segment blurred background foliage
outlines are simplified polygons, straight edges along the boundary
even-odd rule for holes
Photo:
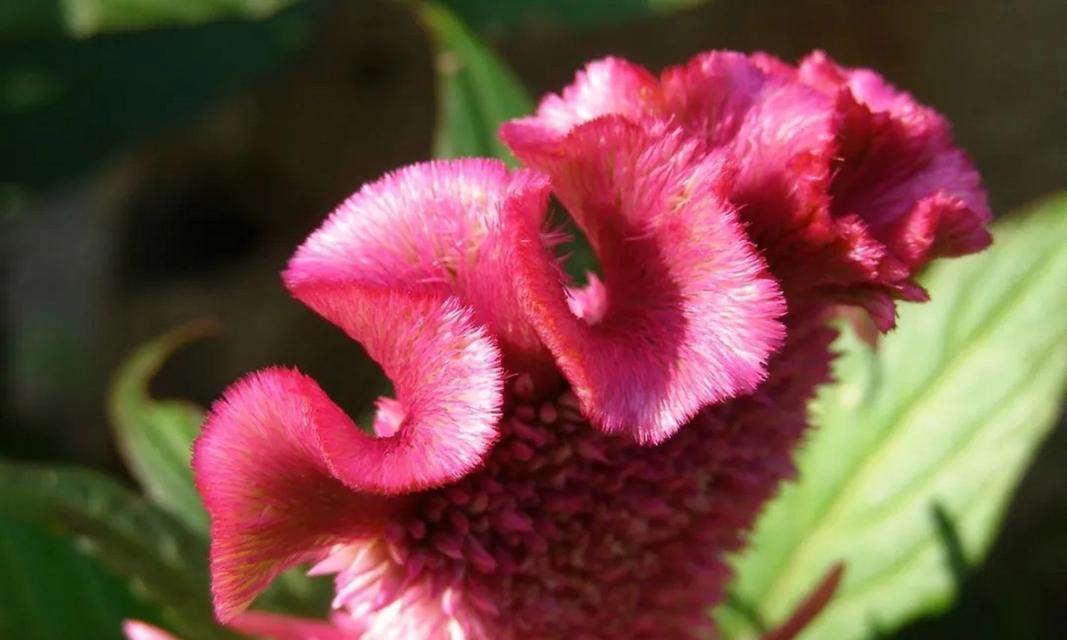
[[[463,123],[525,111],[532,97],[561,88],[587,60],[613,53],[658,69],[710,48],[765,50],[792,60],[820,47],[845,64],[872,67],[947,115],[985,177],[996,212],[1006,212],[1063,187],[1067,160],[1067,55],[1060,44],[1067,8],[1060,0],[899,2],[687,0],[451,0],[443,4],[460,18],[414,3],[376,0],[0,0],[0,215],[3,268],[1,457],[80,464],[125,475],[109,428],[107,400],[110,381],[127,355],[167,329],[206,315],[220,320],[223,334],[180,351],[159,375],[154,392],[206,404],[241,373],[272,363],[299,364],[357,417],[385,385],[356,345],[287,298],[277,275],[294,246],[348,193],[387,170],[430,156],[501,152],[496,140]],[[1025,478],[987,563],[958,584],[961,599],[949,614],[916,622],[893,638],[1059,638],[1067,634],[1061,594],[1067,587],[1067,553],[1062,531],[1067,518],[1067,432],[1060,421]],[[36,535],[35,525],[0,520],[0,600],[14,597],[21,563],[46,562],[39,593],[76,574],[75,587],[104,599],[92,607],[71,605],[90,624],[110,629],[120,610],[163,621],[167,615],[143,603],[144,584],[128,588],[64,538]],[[25,620],[0,619],[0,632],[33,624],[64,638],[63,622],[28,608]],[[133,383],[121,410],[154,413]],[[148,485],[150,499],[162,495],[160,518],[171,518],[166,501],[189,498]],[[291,601],[308,586],[293,582],[278,598]],[[181,421],[188,411],[175,404],[160,412]],[[511,71],[480,53],[496,50]],[[456,66],[456,54],[477,64]]]

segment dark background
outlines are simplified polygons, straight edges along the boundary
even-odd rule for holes
[[[286,296],[277,276],[289,254],[339,200],[386,170],[428,157],[435,111],[432,62],[425,36],[405,8],[388,2],[307,3],[263,24],[222,24],[206,28],[192,41],[187,30],[113,35],[73,44],[52,35],[14,41],[0,47],[0,63],[31,99],[54,89],[17,70],[17,64],[57,64],[82,84],[47,117],[27,116],[9,98],[0,131],[0,206],[3,212],[3,408],[0,455],[84,463],[122,472],[108,432],[105,404],[109,376],[129,351],[173,326],[208,315],[223,320],[224,334],[180,353],[157,380],[157,393],[207,403],[240,374],[271,363],[297,364],[355,415],[383,389],[381,378],[356,345]],[[1061,0],[845,1],[717,0],[689,11],[596,24],[570,25],[532,12],[517,24],[487,26],[488,40],[536,96],[563,87],[586,60],[613,53],[658,69],[710,48],[765,50],[792,60],[821,47],[845,65],[872,67],[950,117],[959,144],[971,152],[983,175],[999,215],[1065,186],[1067,163],[1067,4]],[[965,585],[961,603],[946,616],[913,624],[899,638],[1067,638],[1067,547],[1062,529],[1067,519],[1067,487],[1061,470],[1067,461],[1067,434],[1061,423],[1028,475],[988,561]]]

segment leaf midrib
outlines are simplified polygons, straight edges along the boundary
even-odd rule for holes
[[[924,538],[912,547],[889,566],[857,583],[851,583],[845,593],[834,599],[832,606],[838,606],[872,587],[876,582],[886,576],[899,573],[900,567],[912,561],[912,559],[934,543],[933,538]],[[947,457],[940,460],[933,472],[925,475],[918,488],[914,488],[908,492],[910,500],[928,480],[941,474],[944,468],[950,468],[952,461],[963,456],[970,451],[975,439],[982,430],[974,429],[969,431],[958,447],[954,448]],[[972,491],[962,503],[958,511],[965,513],[987,486],[1004,478],[991,473],[985,482],[977,485],[980,490]],[[1035,369],[1041,371],[1060,353],[1054,350],[1048,350]],[[1001,405],[996,415],[1010,407],[1012,405]],[[1061,338],[1060,334],[1056,334],[1056,340],[1052,341],[1054,345]]]
[[[1005,395],[1011,399],[1006,403],[997,404],[992,414],[983,414],[960,430],[962,436],[952,442],[947,454],[930,464],[865,518],[865,522],[872,526],[884,521],[902,504],[914,498],[930,481],[943,473],[946,467],[951,467],[951,463],[963,455],[982,432],[984,426],[992,422],[991,417],[999,415],[1014,406],[1012,402],[1020,396],[1015,393],[1032,382],[1029,377],[1021,377],[1011,387]],[[1042,371],[1055,356],[1061,355],[1054,349],[1065,336],[1065,332],[1053,334],[1051,341],[1041,342],[1040,349],[1034,349],[1042,354],[1034,365],[1034,371]]]
[[[989,337],[997,320],[1014,309],[1027,294],[1031,283],[1043,271],[1043,267],[1058,256],[1057,251],[1051,251],[1032,266],[1012,290],[1004,304],[998,305],[970,337],[960,343],[943,367],[939,368],[919,385],[916,392],[909,397],[886,422],[885,435],[875,439],[843,478],[856,478],[885,448],[885,443],[890,442],[897,433],[892,426],[914,411],[933,390],[942,384],[948,372],[954,371],[964,354],[973,350],[975,346]],[[760,597],[753,598],[764,608],[781,596],[781,591],[790,583],[797,564],[797,558],[803,558],[814,541],[826,535],[827,525],[849,501],[849,487],[856,486],[856,482],[850,482],[833,494],[813,523],[808,535],[790,546],[782,570],[777,572]],[[954,317],[956,313],[950,313],[949,318]]]

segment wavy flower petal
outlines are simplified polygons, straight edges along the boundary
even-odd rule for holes
[[[559,96],[545,97],[535,116],[514,121],[501,128],[502,137],[519,157],[536,162],[536,156],[553,147],[570,129],[601,114],[617,114],[648,127],[669,118],[683,127],[687,134],[704,142],[708,150],[729,156],[733,173],[727,195],[740,211],[748,232],[787,291],[810,286],[813,281],[842,283],[867,276],[881,258],[870,253],[874,246],[864,225],[847,224],[848,238],[861,241],[859,245],[846,244],[830,211],[828,187],[832,178],[830,160],[834,154],[836,117],[832,101],[815,89],[796,81],[787,65],[773,59],[751,58],[735,52],[713,51],[696,56],[686,64],[666,69],[658,81],[645,70],[611,58],[593,63]],[[606,89],[589,77],[629,77],[642,79],[639,91],[634,80]],[[773,60],[785,70],[772,74],[767,68]],[[608,97],[585,97],[597,88]],[[643,101],[634,98],[639,94],[653,97]]]
[[[879,327],[887,331],[895,322],[895,300],[920,300],[924,295],[911,278],[930,259],[974,252],[988,245],[990,215],[978,174],[965,154],[954,145],[945,119],[867,70],[841,68],[819,51],[796,67],[768,55],[714,51],[698,55],[686,64],[664,70],[658,83],[643,69],[614,58],[593,63],[559,96],[545,97],[536,115],[504,125],[500,133],[518,156],[531,159],[551,148],[574,126],[604,114],[619,114],[644,125],[667,119],[679,123],[691,135],[705,142],[711,151],[727,154],[737,171],[728,197],[739,209],[746,228],[790,299],[809,298],[859,305],[871,311]]]
[[[336,540],[371,536],[396,505],[384,497],[353,491],[333,475],[319,435],[324,426],[336,423],[336,429],[357,429],[351,421],[312,380],[293,370],[274,368],[252,374],[232,385],[215,405],[195,446],[193,464],[199,488],[212,521],[211,570],[216,613],[224,623],[242,610],[279,572],[308,558],[308,553]]]
[[[986,226],[991,219],[980,177],[965,153],[954,146],[948,122],[934,110],[920,105],[908,93],[897,90],[872,71],[861,69],[846,69],[837,65],[822,52],[814,52],[799,65],[797,78],[836,99],[841,124],[838,131],[839,165],[832,187],[835,214],[854,213],[870,223],[873,232],[915,271],[929,259],[971,253],[982,249],[992,241]],[[924,238],[917,242],[920,229]]]
[[[508,275],[510,267],[509,246],[503,243],[501,209],[511,199],[545,202],[548,186],[544,178],[533,172],[521,170],[510,173],[502,162],[481,158],[415,164],[367,185],[345,202],[301,246],[291,260],[283,279],[298,299],[321,283],[356,283],[375,288],[401,288],[455,295],[475,310],[476,319],[487,326],[498,341],[508,364],[521,364],[525,368],[550,366],[551,359],[522,313],[517,294]]]
[[[811,266],[812,258],[834,242],[838,230],[830,215],[827,189],[831,176],[828,160],[833,154],[835,116],[829,101],[818,92],[788,78],[767,74],[746,55],[716,51],[695,56],[688,64],[667,69],[662,75],[665,98],[671,111],[687,131],[729,154],[738,170],[728,196],[739,207],[750,235],[766,256],[774,272],[789,289],[799,282],[809,284],[814,271],[825,271],[826,264]],[[859,264],[868,256],[860,255]]]
[[[216,611],[224,622],[241,610],[278,572],[307,558],[307,554],[340,539],[349,540],[377,532],[384,518],[402,505],[382,496],[431,487],[459,478],[479,463],[497,435],[503,380],[499,352],[482,327],[473,324],[471,312],[454,298],[439,299],[433,294],[375,290],[349,284],[317,284],[301,289],[306,301],[358,339],[392,379],[398,395],[392,411],[404,413],[390,437],[375,437],[360,431],[312,380],[292,370],[270,369],[249,376],[232,386],[213,407],[195,447],[193,467],[212,522],[212,572]]]
[[[664,114],[664,106],[657,78],[645,68],[616,57],[609,57],[593,62],[577,73],[574,83],[565,88],[560,95],[550,94],[541,101],[535,115],[505,123],[500,132],[507,145],[518,155],[561,140],[576,126],[603,115],[616,114],[626,116],[636,121],[651,113]]]
[[[390,412],[403,412],[395,433],[387,437],[371,437],[357,430],[334,424],[324,425],[320,433],[324,452],[336,476],[353,489],[392,494],[422,489],[461,477],[478,463],[495,438],[502,400],[504,375],[498,350],[483,328],[476,325],[469,310],[452,297],[441,302],[431,294],[408,294],[404,292],[369,290],[353,284],[317,285],[297,288],[297,293],[307,304],[359,341],[392,381],[398,397]]]
[[[590,240],[604,271],[602,302],[588,298],[601,286],[596,282],[573,305],[585,318],[572,311],[557,275],[548,269],[542,247],[522,240],[531,234],[521,226],[534,224],[528,212],[515,211],[519,279],[526,291],[530,319],[553,353],[591,421],[605,432],[623,432],[641,443],[661,443],[703,406],[750,390],[764,378],[766,359],[780,345],[784,331],[778,319],[785,311],[780,293],[721,193],[723,163],[702,153],[701,144],[686,141],[678,130],[649,131],[620,117],[608,116],[579,127],[556,146],[526,158],[551,175],[555,193]]]

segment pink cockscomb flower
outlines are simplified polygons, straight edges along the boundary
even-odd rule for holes
[[[463,160],[415,165],[370,184],[341,206],[294,255],[284,277],[290,292],[362,344],[395,384],[396,399],[381,399],[372,435],[359,430],[314,381],[292,369],[263,370],[235,383],[213,407],[194,452],[198,484],[212,519],[212,575],[217,615],[231,621],[278,572],[298,562],[318,560],[314,573],[337,572],[336,608],[349,614],[359,638],[546,638],[594,632],[652,638],[707,626],[706,609],[725,571],[719,559],[723,535],[741,524],[730,485],[715,480],[732,452],[716,442],[735,425],[700,410],[754,390],[767,376],[767,360],[784,342],[782,295],[723,194],[725,165],[678,131],[649,131],[620,119],[606,119],[575,131],[571,144],[587,148],[560,161],[557,192],[597,249],[604,277],[590,289],[570,294],[554,250],[560,239],[546,227],[550,181],[538,172],[508,170],[497,160]]]
[[[791,300],[810,297],[864,306],[883,332],[895,324],[895,300],[925,301],[927,293],[911,279],[932,258],[975,252],[987,246],[990,215],[978,174],[964,153],[953,144],[946,119],[869,71],[842,68],[818,51],[795,67],[770,56],[717,51],[698,55],[683,66],[668,68],[657,78],[644,68],[614,57],[591,63],[562,94],[545,97],[535,115],[504,125],[501,136],[520,158],[536,167],[545,165],[574,126],[606,114],[618,114],[636,122],[672,121],[706,143],[711,151],[729,154],[735,176],[728,197],[739,209],[748,230]]]
[[[375,422],[362,432],[313,380],[292,369],[270,368],[237,381],[212,408],[193,452],[197,483],[212,520],[211,568],[218,619],[248,633],[288,638],[294,624],[314,624],[322,636],[366,640],[611,638],[662,639],[715,637],[709,608],[720,601],[728,572],[723,555],[738,548],[764,503],[793,471],[792,453],[807,425],[806,404],[829,373],[834,332],[823,324],[833,304],[850,300],[878,310],[879,301],[921,296],[910,278],[917,266],[934,257],[975,250],[986,242],[984,204],[969,164],[949,144],[943,121],[872,77],[841,70],[819,56],[796,69],[767,58],[711,53],[659,79],[618,59],[593,64],[563,96],[546,98],[536,117],[508,125],[504,138],[533,169],[509,170],[498,161],[472,159],[414,165],[369,184],[339,207],[293,256],[283,278],[293,295],[358,341],[393,381],[397,397],[379,399]],[[245,609],[280,570],[313,561],[312,573],[335,575],[334,614],[329,623],[290,622]],[[557,254],[565,240],[547,219],[552,194],[589,239],[603,272],[581,287],[568,282]],[[916,117],[942,133],[917,133]]]

